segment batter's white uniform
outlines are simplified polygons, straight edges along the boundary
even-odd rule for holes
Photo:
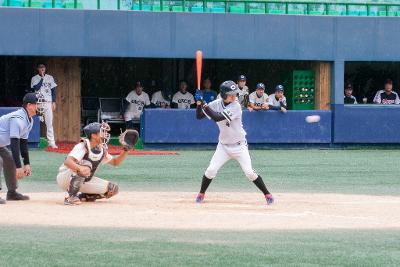
[[[54,79],[51,75],[45,74],[43,78],[43,81],[41,87],[36,91],[42,94],[45,100],[45,104],[43,105],[44,111],[44,121],[46,125],[47,133],[47,138],[50,144],[54,144],[55,146],[55,140],[53,126],[53,114],[52,105],[53,101],[52,96],[52,89],[54,89],[57,85],[54,80]],[[42,78],[40,75],[36,75],[32,77],[31,82],[31,88],[35,88],[33,87],[38,84]]]
[[[184,93],[184,94],[180,91],[179,91],[173,95],[172,102],[178,105],[178,109],[190,109],[190,106],[195,103],[195,101],[193,95],[189,92]]]
[[[83,142],[78,143],[68,155],[80,162],[88,152],[88,158],[94,161],[97,161],[103,158],[101,163],[102,164],[106,164],[114,158],[102,147],[101,153],[97,154],[93,153],[90,148],[90,143],[88,139],[83,139]],[[79,191],[83,193],[94,194],[103,194],[108,191],[108,187],[109,181],[104,180],[97,177],[93,176],[90,181],[84,182]],[[59,169],[59,172],[57,176],[57,183],[64,191],[68,191],[72,177],[77,174],[63,164]],[[102,156],[104,152],[107,155]]]
[[[125,113],[124,118],[125,116],[125,121],[135,120],[139,120],[145,106],[151,105],[150,104],[150,100],[148,95],[146,92],[142,92],[139,96],[136,92],[137,91],[132,91],[127,95],[126,100],[130,103]]]
[[[216,176],[218,171],[228,160],[233,159],[238,161],[243,171],[249,180],[253,181],[257,179],[258,175],[253,169],[246,139],[246,133],[242,124],[242,108],[238,101],[236,101],[225,106],[222,99],[218,99],[208,104],[209,108],[216,112],[219,112],[227,119],[217,122],[220,131],[219,136],[219,141],[217,148],[205,173],[206,178],[212,179]]]
[[[156,92],[152,95],[151,102],[153,104],[157,107],[168,106],[170,106],[170,101],[167,100],[163,97],[162,92],[161,90]]]
[[[257,94],[256,91],[249,95],[249,102],[254,104],[254,105],[258,107],[262,107],[263,104],[268,104],[268,96],[265,92],[260,98]]]

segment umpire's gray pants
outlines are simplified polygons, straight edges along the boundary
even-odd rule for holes
[[[2,159],[3,165],[3,171],[5,179],[6,184],[8,189],[8,191],[14,191],[17,189],[16,168],[14,160],[11,152],[8,148],[4,147],[0,147],[0,158]],[[0,185],[0,190],[1,188],[1,183]]]

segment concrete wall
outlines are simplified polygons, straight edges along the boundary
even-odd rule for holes
[[[191,58],[193,58],[195,50],[202,49],[206,58],[243,59],[279,59],[302,60],[337,61],[367,60],[374,61],[400,61],[400,52],[398,45],[400,38],[399,17],[349,17],[270,15],[227,14],[118,11],[29,9],[0,8],[0,55],[25,55],[123,57]]]

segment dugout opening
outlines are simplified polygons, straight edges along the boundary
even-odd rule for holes
[[[157,90],[168,88],[173,92],[178,91],[179,81],[184,79],[189,83],[189,92],[194,93],[196,81],[195,59],[130,58],[39,57],[13,56],[0,56],[0,106],[20,106],[22,97],[30,87],[30,78],[36,74],[36,64],[41,63],[46,64],[48,73],[54,77],[58,85],[57,94],[57,109],[55,113],[54,125],[57,141],[74,141],[78,139],[81,127],[81,106],[83,98],[97,97],[124,98],[133,88],[136,81],[142,82],[149,96]],[[257,83],[262,81],[266,86],[266,94],[272,94],[277,84],[284,84],[288,73],[298,70],[312,70],[315,74],[315,109],[330,109],[331,81],[331,63],[316,61],[259,60],[204,59],[202,78],[210,78],[213,85],[212,88],[217,91],[219,85],[222,81],[230,79],[236,81],[240,74],[246,75],[250,92],[254,91]]]
[[[358,103],[364,103],[363,98],[367,99],[366,104],[372,104],[374,97],[378,90],[382,90],[384,86],[385,80],[390,79],[393,81],[393,91],[400,93],[399,89],[400,85],[400,62],[366,62],[345,62],[345,72],[344,85],[350,83],[353,87],[353,94],[356,98]]]

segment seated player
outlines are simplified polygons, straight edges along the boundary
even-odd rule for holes
[[[105,123],[101,124],[96,122],[91,123],[84,127],[84,132],[87,137],[82,139],[79,143],[75,145],[73,149],[68,155],[62,166],[59,168],[59,172],[57,176],[57,183],[67,194],[64,201],[64,205],[73,205],[80,204],[82,200],[90,202],[103,198],[110,198],[118,193],[118,185],[94,176],[96,171],[100,164],[110,164],[114,166],[119,166],[126,157],[128,153],[128,149],[124,149],[119,156],[113,158],[107,151],[107,143],[110,137],[108,132],[110,127]]]
[[[204,102],[209,103],[213,101],[217,98],[217,93],[213,90],[211,88],[211,82],[210,78],[206,78],[203,82],[204,90],[202,91],[202,95]]]
[[[197,107],[196,114],[196,119],[202,119],[206,117],[215,121],[219,129],[219,141],[215,152],[202,178],[201,188],[196,200],[197,203],[201,203],[204,201],[205,193],[213,178],[215,178],[219,170],[225,163],[231,159],[235,159],[240,165],[244,173],[250,181],[252,181],[263,194],[268,205],[272,204],[275,200],[266,187],[261,176],[256,173],[253,169],[246,139],[246,134],[242,124],[242,110],[237,98],[240,92],[237,84],[232,81],[226,81],[220,85],[221,100],[220,98],[208,104],[203,104],[200,92],[196,92],[196,103]]]
[[[150,107],[150,101],[149,97],[147,93],[143,91],[144,88],[141,82],[136,82],[135,86],[135,90],[133,90],[129,93],[125,99],[125,104],[127,107],[124,116],[127,128],[132,129],[134,125],[134,122],[136,122],[140,121],[140,117],[143,112],[144,109]]]
[[[353,91],[352,85],[351,84],[347,84],[346,88],[345,86],[344,104],[358,104],[356,98],[352,95]]]
[[[170,99],[165,92],[166,91],[160,90],[159,90],[152,95],[151,102],[151,107],[154,108],[170,108],[170,101],[167,99]]]
[[[275,88],[275,93],[270,95],[269,95],[268,99],[269,109],[272,110],[279,110],[285,113],[286,111],[287,113],[287,107],[286,98],[284,95],[284,87],[281,85],[277,85]]]
[[[393,84],[392,80],[388,79],[385,82],[384,86],[384,90],[379,90],[376,94],[373,100],[374,103],[377,104],[400,104],[400,100],[398,95],[397,93],[393,91]]]
[[[265,85],[262,83],[258,83],[256,87],[256,91],[250,94],[249,97],[249,103],[248,110],[251,111],[256,110],[254,111],[267,110],[269,109],[268,100],[268,96],[265,92]]]
[[[193,95],[191,93],[187,91],[188,87],[187,82],[185,81],[181,81],[180,83],[180,87],[178,92],[174,94],[172,99],[171,106],[172,108],[183,109],[188,109],[193,108],[195,107],[195,103]]]

